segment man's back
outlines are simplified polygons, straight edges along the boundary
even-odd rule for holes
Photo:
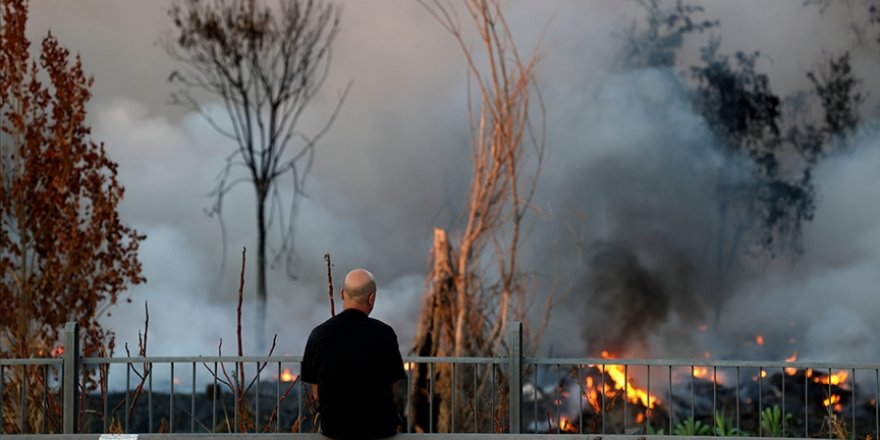
[[[359,439],[388,437],[395,433],[398,421],[392,389],[393,384],[405,376],[395,333],[392,328],[358,310],[347,309],[314,329],[306,346],[302,369],[302,381],[318,385],[322,431],[327,436],[340,439],[355,438]]]

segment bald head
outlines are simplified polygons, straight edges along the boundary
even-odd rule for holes
[[[354,269],[347,274],[345,278],[342,294],[345,309],[355,308],[369,314],[372,310],[375,298],[376,284],[374,277],[369,271],[362,269]]]

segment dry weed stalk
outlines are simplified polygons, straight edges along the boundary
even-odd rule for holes
[[[828,412],[823,421],[823,428],[826,428],[831,438],[839,440],[850,440],[851,438],[848,428],[844,419],[837,416],[829,406],[827,409]]]
[[[278,417],[280,406],[299,381],[299,377],[290,382],[273,409],[268,421],[260,430],[259,421],[251,417],[250,408],[247,397],[268,363],[268,362],[257,363],[256,372],[250,382],[246,381],[244,362],[235,362],[235,371],[230,375],[222,361],[217,368],[213,369],[206,364],[202,363],[216,381],[226,386],[235,397],[237,404],[237,426],[230,418],[224,402],[221,398],[221,404],[224,415],[223,424],[228,432],[233,431],[233,427],[239,432],[269,432],[273,421]],[[242,318],[243,294],[245,281],[246,259],[246,248],[242,248],[236,319],[236,332],[238,356],[243,357]],[[267,356],[272,356],[277,345],[277,334],[275,334]],[[221,337],[218,346],[218,356],[222,356],[222,348],[223,342]],[[223,378],[219,376],[222,370]]]
[[[328,281],[329,299],[330,305],[331,317],[335,317],[336,314],[335,309],[335,303],[333,283],[332,274],[332,266],[330,254],[326,253],[324,256],[327,266],[327,275]]]

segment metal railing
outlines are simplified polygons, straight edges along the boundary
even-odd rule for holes
[[[404,432],[475,432],[749,436],[776,437],[880,438],[880,364],[805,363],[801,362],[658,360],[523,357],[522,352],[522,327],[516,322],[509,328],[509,356],[472,358],[404,357],[408,374],[398,393]],[[26,359],[0,359],[0,433],[130,433],[312,432],[313,408],[307,387],[298,380],[301,356],[246,356],[87,358],[79,356],[77,325],[66,326],[64,358]]]

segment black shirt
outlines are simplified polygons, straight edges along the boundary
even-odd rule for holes
[[[318,385],[321,426],[324,435],[338,439],[377,439],[395,435],[399,421],[391,385],[405,377],[403,365],[395,332],[391,327],[355,309],[347,309],[317,327],[312,331],[306,346],[302,365],[301,378],[304,382]]]

